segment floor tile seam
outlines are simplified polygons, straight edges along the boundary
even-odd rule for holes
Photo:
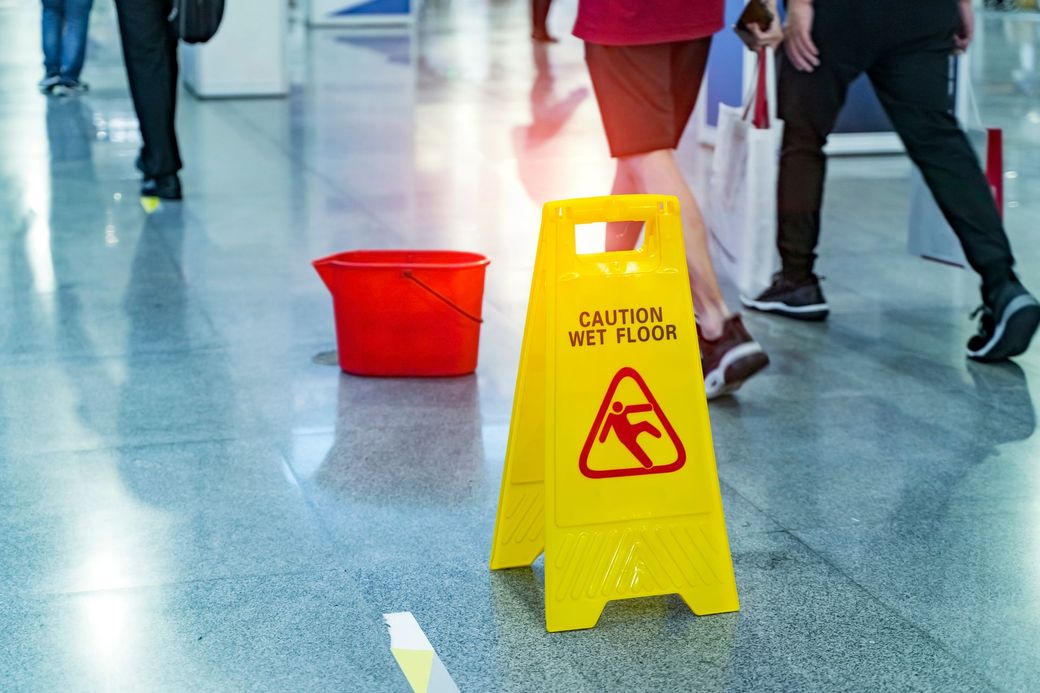
[[[330,575],[349,572],[347,568],[337,566],[318,569],[311,569],[266,573],[248,573],[162,582],[154,582],[118,587],[79,590],[26,593],[0,593],[1,598],[22,598],[42,601],[46,600],[136,593],[216,583],[255,580],[272,580],[303,576]]]
[[[232,105],[226,103],[228,112],[232,114],[234,118],[279,152],[290,162],[299,166],[301,170],[319,182],[342,199],[349,201],[380,228],[391,235],[395,235],[394,230],[380,217],[363,202],[340,188],[336,181],[311,165],[302,155],[294,154],[290,145],[276,138],[270,136]]]
[[[833,402],[839,400],[846,400],[850,403],[859,400],[870,400],[877,401],[882,400],[885,396],[896,395],[917,396],[925,394],[946,395],[965,394],[965,389],[954,386],[935,386],[924,383],[919,386],[911,386],[896,390],[881,391],[868,389],[847,389],[828,391],[818,391],[808,392],[803,396],[785,396],[777,394],[755,394],[753,398],[756,405],[761,405],[765,408],[771,408],[777,405],[795,405],[824,400]],[[736,411],[736,407],[719,407],[723,402],[709,404],[709,411],[714,407],[721,411]],[[769,378],[768,374],[763,378]],[[754,384],[749,387],[754,388]]]
[[[951,524],[971,524],[982,518],[1006,518],[1018,516],[1017,511],[1010,509],[993,509],[954,515],[932,512],[901,518],[864,520],[852,523],[796,524],[784,527],[784,531],[797,532],[808,532],[863,529],[876,530],[888,528],[892,529],[944,522]],[[1022,501],[1040,504],[1034,495],[1023,494],[1019,496],[1000,496],[1000,500]],[[957,497],[953,500],[978,502],[982,503],[994,501],[994,498],[975,495]]]
[[[941,308],[947,310],[959,310],[963,307],[959,304],[951,304],[949,295],[942,292],[939,288],[940,281],[929,282],[929,286],[936,289],[936,294],[924,293],[900,298],[898,291],[894,289],[880,293],[873,292],[862,283],[855,280],[854,276],[845,274],[839,271],[833,272],[821,267],[819,271],[824,279],[823,287],[830,285],[853,297],[874,305],[894,304],[900,301],[899,305],[906,306],[906,310],[919,311],[928,308]],[[893,253],[883,249],[878,251],[857,255],[853,257],[879,260],[891,260]],[[847,260],[854,256],[838,254],[834,255],[828,254],[824,258],[824,265],[830,260]],[[954,284],[960,281],[951,279],[949,283]],[[907,258],[914,259],[907,254]],[[980,294],[978,302],[982,300]],[[966,315],[970,314],[970,308]]]
[[[1017,511],[1009,509],[997,509],[953,515],[943,515],[938,512],[930,512],[910,518],[876,519],[845,523],[826,522],[822,524],[807,524],[785,523],[755,503],[741,491],[736,483],[720,474],[720,481],[757,511],[777,524],[782,530],[792,532],[811,532],[825,530],[878,529],[887,527],[892,528],[930,522],[970,522],[984,517],[989,518],[1014,516]],[[999,500],[1040,503],[1034,495],[1024,490],[1021,494],[1013,496],[1000,495]],[[997,499],[977,494],[968,494],[954,497],[950,500],[986,503]],[[922,456],[915,456],[907,459],[911,462]]]
[[[183,258],[178,256],[169,242],[166,234],[159,234],[159,240],[180,281],[181,285],[190,290],[192,286],[184,271]],[[218,340],[223,341],[222,336],[213,317],[202,301],[195,301],[193,306],[213,334],[217,336]],[[183,212],[197,221],[201,221],[189,205]],[[183,227],[178,233],[184,234]]]
[[[935,634],[922,625],[912,621],[886,600],[861,583],[846,571],[815,549],[799,536],[795,530],[784,529],[784,533],[850,584],[853,585],[896,620],[912,631],[917,633],[938,650],[960,665],[963,669],[974,674],[994,692],[1004,691],[974,665],[966,661],[963,656],[953,650]]]
[[[721,485],[725,485],[729,490],[745,503],[746,503],[759,514],[771,521],[778,529],[768,530],[758,533],[769,533],[784,532],[788,531],[783,523],[761,507],[742,492],[732,482],[724,480],[720,477],[719,481]]]
[[[974,306],[961,306],[948,303],[935,304],[914,306],[900,309],[902,314],[914,317],[926,315],[937,318],[935,324],[953,328],[964,327],[963,333],[968,334],[978,326],[965,319],[963,324],[959,323],[961,310],[967,318]],[[862,330],[863,322],[857,318],[884,318],[887,311],[880,305],[875,305],[867,309],[842,310],[828,319],[825,327],[828,334],[839,334],[858,337],[869,333]],[[916,353],[904,343],[891,341],[876,337],[875,342],[886,346],[895,351]],[[949,320],[944,316],[937,316],[935,311],[947,311],[951,313]],[[935,350],[927,347],[921,354],[932,354]],[[925,331],[925,336],[934,336]],[[903,327],[907,327],[905,319]]]
[[[257,440],[257,438],[252,438],[241,436],[187,438],[165,441],[138,442],[128,446],[114,445],[102,445],[86,447],[76,447],[46,450],[35,452],[23,453],[29,457],[38,457],[46,455],[60,455],[90,453],[111,450],[138,449],[175,446],[208,444],[212,443],[235,442]]]
[[[310,426],[305,430],[289,434],[292,440],[317,441],[337,436],[337,431],[348,434],[366,431],[380,434],[385,433],[389,434],[408,433],[417,430],[438,429],[456,432],[460,429],[470,430],[474,423],[473,419],[461,417],[457,420],[435,422],[409,421],[404,423],[371,425],[333,423]],[[496,416],[487,417],[477,416],[479,426],[482,430],[485,426],[504,427],[511,423],[511,418],[507,413],[500,417]],[[279,451],[284,455],[285,449],[280,447]]]
[[[969,361],[965,350],[962,355],[958,360],[946,360],[936,349],[925,346],[916,346],[898,345],[880,338],[873,338],[874,345],[885,350],[878,353],[857,349],[856,345],[870,344],[862,338],[873,339],[865,332],[839,330],[831,334],[830,341],[837,346],[854,354],[868,363],[876,365],[894,373],[899,373],[897,367],[905,364],[910,359],[926,362],[930,367],[956,373],[968,373],[965,367]]]
[[[821,280],[821,285],[827,294],[838,294],[838,302],[832,301],[830,315],[824,322],[797,321],[786,318],[772,316],[768,314],[755,315],[781,324],[826,330],[832,325],[845,323],[834,321],[846,317],[855,317],[859,316],[878,317],[879,310],[887,306],[892,307],[901,299],[895,291],[890,298],[886,295],[879,297],[869,295],[863,303],[843,308],[840,304],[835,310],[835,303],[840,303],[844,293],[851,298],[859,298],[864,295],[857,293],[862,284],[857,282],[845,285],[841,279],[833,279],[825,275]],[[958,318],[964,310],[964,325],[971,327],[974,323],[968,320],[972,310],[978,305],[975,301],[963,304],[953,302],[948,294],[936,295],[934,302],[926,303],[899,303],[899,312],[906,314],[919,314],[930,313],[934,315],[935,311],[942,311]],[[840,291],[826,291],[827,285],[836,285]]]
[[[756,404],[767,406],[798,404],[822,400],[857,399],[869,398],[874,399],[888,395],[911,395],[915,396],[924,394],[949,395],[963,394],[963,390],[950,386],[936,386],[923,383],[919,385],[914,385],[886,391],[878,391],[867,386],[844,388],[836,390],[806,392],[804,396],[795,396],[774,394],[756,393],[753,396]]]
[[[722,461],[719,466],[720,476],[728,477],[731,470],[746,472],[759,463],[760,460],[730,453],[738,447],[724,449],[722,440],[725,436],[717,429],[712,432],[716,445],[716,457]],[[933,450],[907,451],[881,456],[884,461],[899,466],[899,471],[911,469],[916,465],[936,462],[936,452],[950,453],[951,449]],[[770,451],[782,454],[784,458],[772,460],[772,464],[780,467],[788,457],[801,456],[799,460],[804,460],[805,455],[830,446],[813,442],[804,445],[796,440],[791,446],[778,449],[774,446]],[[958,472],[962,475],[966,475],[991,458],[988,454],[984,457],[974,457],[964,460],[942,461],[944,472]],[[840,441],[828,441],[828,443],[843,442],[842,452],[854,452],[858,456],[851,458],[853,462],[866,464],[873,460],[861,455],[868,453],[878,456],[877,450],[870,441],[864,448],[850,448],[849,439],[845,437]],[[999,446],[1025,442],[1033,439],[1032,435],[1026,439],[993,442],[988,444],[991,453]],[[817,458],[808,463],[832,470],[837,468],[825,459]],[[957,498],[975,498],[980,494],[964,494]],[[883,498],[893,496],[898,492],[876,494]],[[920,480],[922,485],[935,477],[927,477]],[[798,471],[813,472],[814,468]],[[746,439],[746,434],[742,431],[737,431]],[[963,439],[955,439],[958,444],[963,443]],[[978,437],[972,437],[971,441],[977,441]],[[720,428],[724,424],[715,424]],[[1023,496],[1027,493],[1023,490]]]
[[[831,342],[842,348],[861,355],[865,352],[857,350],[853,347],[864,342],[864,337],[870,338],[871,334],[867,331],[847,328],[854,323],[833,322],[827,331]],[[911,355],[932,362],[936,365],[952,368],[957,368],[955,366],[940,362],[935,360],[935,349],[908,346],[905,344],[895,343],[874,337],[873,342],[878,345],[883,345],[887,353],[895,355]],[[864,311],[856,311],[853,315],[874,314]],[[875,356],[874,361],[881,363]],[[968,360],[965,352],[964,361]]]
[[[128,358],[141,356],[150,358],[157,357],[182,356],[188,355],[211,356],[216,355],[233,356],[235,350],[230,343],[223,341],[219,344],[189,348],[178,348],[160,349],[136,352],[132,351],[94,355],[86,353],[70,353],[63,355],[57,351],[35,352],[16,352],[20,360],[10,359],[4,364],[4,356],[0,354],[0,366],[6,365],[15,366],[32,365],[19,361],[25,357],[43,353],[49,357],[42,361],[43,366],[60,363],[79,364],[94,362],[104,362],[124,360]],[[309,348],[324,342],[301,342],[300,345]]]
[[[281,450],[278,446],[276,437],[250,436],[236,436],[216,437],[171,441],[151,441],[95,447],[37,452],[18,456],[23,459],[34,459],[48,456],[73,455],[111,451],[127,452],[138,450],[150,450],[189,446],[217,445],[231,443],[269,445],[271,451],[281,455]]]
[[[115,351],[104,353],[64,353],[59,350],[39,350],[6,353],[0,353],[0,369],[9,366],[73,364],[119,360],[142,356],[150,357],[184,355],[212,355],[227,351],[229,347],[223,341],[218,345],[183,348],[184,347],[171,347],[139,350],[135,351]]]
[[[275,443],[274,448],[284,469],[288,471],[293,483],[311,518],[331,549],[338,553],[343,546],[342,542],[324,516],[319,505],[307,490],[307,486],[300,477],[293,465],[282,443]]]

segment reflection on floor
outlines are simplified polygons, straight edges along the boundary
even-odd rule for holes
[[[1040,454],[1033,406],[1040,394],[1040,348],[1011,365],[976,367],[962,358],[977,294],[971,274],[911,258],[905,251],[907,162],[898,157],[837,160],[832,166],[821,263],[834,314],[823,326],[748,317],[774,361],[768,373],[710,408],[743,611],[698,620],[676,598],[616,603],[593,631],[548,636],[543,628],[541,568],[490,575],[486,566],[541,202],[608,191],[612,170],[576,40],[531,52],[524,2],[429,1],[416,37],[293,30],[293,93],[288,100],[198,102],[184,95],[180,115],[187,201],[146,214],[137,201],[133,162],[138,144],[109,3],[98,2],[86,78],[94,87],[84,99],[50,100],[38,96],[38,2],[0,2],[0,612],[0,679],[5,690],[408,690],[392,656],[382,614],[410,610],[462,690],[1030,690],[1040,678]],[[412,246],[464,248],[491,256],[479,373],[449,381],[369,380],[339,375],[319,354],[334,348],[329,299],[307,262],[339,249]],[[982,18],[974,71],[984,119],[1005,128],[1009,227],[1027,283],[1040,290],[1040,245],[1031,241],[1040,221],[1040,109],[1036,103],[1038,22],[1006,15]],[[554,8],[554,33],[566,36],[574,4]],[[693,173],[705,153],[686,142],[681,154]]]

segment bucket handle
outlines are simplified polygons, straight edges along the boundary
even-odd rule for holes
[[[405,270],[401,273],[403,277],[411,280],[443,302],[463,316],[479,324],[483,323],[482,318],[473,315],[414,275],[411,270]]]

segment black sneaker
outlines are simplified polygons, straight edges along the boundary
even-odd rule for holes
[[[823,295],[818,278],[815,274],[802,281],[793,281],[784,276],[781,271],[773,276],[773,284],[754,299],[742,296],[741,301],[745,307],[758,311],[806,321],[824,321],[829,313],[829,306]]]
[[[992,293],[971,317],[981,314],[978,334],[972,337],[967,344],[967,356],[975,361],[990,362],[999,361],[1022,354],[1028,347],[1040,323],[1040,304],[1021,284],[1017,279],[1011,279]]]
[[[769,359],[761,346],[752,338],[743,325],[740,315],[735,315],[726,320],[722,334],[716,340],[707,340],[702,336],[698,324],[698,339],[700,347],[706,394],[709,400],[736,391],[749,378],[769,364]]]
[[[182,200],[182,191],[179,177],[175,174],[171,174],[155,178],[144,178],[140,193],[142,197],[155,197],[168,200]]]

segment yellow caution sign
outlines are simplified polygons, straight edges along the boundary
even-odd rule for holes
[[[140,203],[146,214],[151,214],[158,210],[160,206],[160,198],[152,196],[142,196],[140,199]]]
[[[491,569],[528,566],[545,550],[546,629],[553,632],[593,627],[609,600],[678,593],[697,615],[737,611],[739,606],[719,490],[677,199],[671,196],[627,195],[553,202],[544,207],[521,356],[491,558]],[[629,220],[645,222],[644,245],[638,250],[580,255],[576,252],[575,225]]]

